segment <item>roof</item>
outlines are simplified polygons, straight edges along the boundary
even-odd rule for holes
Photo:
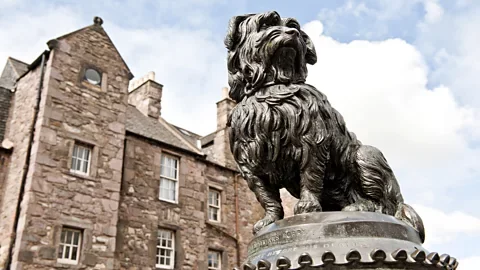
[[[184,150],[200,155],[204,155],[200,149],[196,147],[196,143],[192,143],[191,139],[187,139],[186,136],[181,134],[178,127],[175,127],[169,124],[161,117],[158,120],[144,115],[132,105],[128,105],[126,116],[126,130],[132,133],[154,140],[165,143]]]
[[[16,81],[19,77],[26,73],[28,69],[28,64],[16,59],[9,57],[3,70],[0,77],[0,145],[5,137],[6,126],[7,128],[7,122],[9,115],[11,99],[13,94],[12,92],[14,89]]]
[[[6,62],[6,64],[1,74],[0,79],[0,87],[2,87],[8,89],[12,91],[14,89],[16,80],[24,74],[25,74],[28,69],[28,64],[25,63],[19,60],[9,57]]]
[[[191,143],[196,146],[199,147],[198,143],[201,139],[203,137],[195,133],[180,127],[174,125],[170,125],[178,131],[178,133]]]
[[[213,142],[214,138],[215,138],[216,132],[214,132],[212,133],[207,135],[201,138],[201,143],[202,147],[212,142]]]
[[[28,64],[15,58],[9,57],[8,62],[9,60],[12,65],[12,66],[18,77],[22,76],[24,73],[28,71]]]

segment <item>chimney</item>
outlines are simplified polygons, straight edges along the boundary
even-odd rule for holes
[[[136,80],[131,81],[129,85],[128,103],[135,106],[140,112],[149,117],[157,119],[161,116],[161,100],[163,87],[164,86],[155,81],[155,74],[152,70],[144,76]]]
[[[230,145],[228,135],[228,130],[227,126],[226,126],[229,114],[236,104],[233,100],[229,98],[228,93],[229,89],[225,87],[222,90],[222,98],[217,104],[217,130],[215,134],[214,141],[214,155],[217,162],[221,165],[231,168],[236,168],[236,164],[231,153],[230,149]]]
[[[217,130],[220,130],[226,128],[228,117],[229,114],[234,107],[236,103],[231,99],[230,99],[228,95],[229,90],[227,87],[223,87],[225,88],[222,88],[222,99],[218,102],[217,103]]]

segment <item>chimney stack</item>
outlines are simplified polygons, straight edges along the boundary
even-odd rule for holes
[[[220,130],[226,128],[228,117],[229,114],[234,107],[236,103],[228,96],[229,89],[227,87],[223,87],[222,90],[222,99],[218,102],[217,103],[217,130]]]
[[[226,86],[222,90],[222,98],[217,104],[217,130],[215,134],[214,141],[214,146],[215,158],[219,164],[227,167],[236,168],[235,162],[231,153],[230,149],[230,145],[229,141],[228,134],[227,122],[229,114],[236,104],[233,100],[229,98],[228,94],[229,90]]]
[[[129,88],[128,103],[133,105],[141,112],[145,115],[157,119],[161,116],[161,100],[163,87],[164,86],[155,81],[155,74],[152,70],[144,76],[136,80],[130,81]]]

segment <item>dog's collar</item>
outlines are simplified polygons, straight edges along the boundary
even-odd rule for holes
[[[305,80],[295,80],[297,81],[283,82],[273,81],[265,83],[260,87],[262,88],[277,85],[284,85],[289,86],[287,85],[294,84],[305,83]]]

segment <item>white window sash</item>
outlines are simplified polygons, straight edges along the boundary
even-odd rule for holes
[[[62,249],[62,256],[57,258],[57,262],[65,264],[78,264],[80,255],[80,251],[82,244],[82,231],[74,229],[66,228],[62,228],[61,235],[63,235],[66,237],[60,239],[59,249]],[[67,242],[67,238],[70,231],[71,237],[70,242]],[[77,244],[74,243],[75,235],[79,235],[78,236]],[[75,259],[73,259],[74,250],[76,247]]]
[[[221,270],[221,253],[216,251],[209,251],[208,254],[207,261],[207,265],[209,270]],[[211,257],[215,260],[212,261],[214,265],[209,265],[210,262],[208,258],[211,254],[213,255],[215,255]],[[215,265],[216,263],[216,267]]]
[[[156,246],[158,250],[156,256],[156,267],[166,269],[173,269],[174,267],[175,255],[175,232],[170,230],[161,229],[158,231],[157,242],[158,240],[157,246]],[[169,264],[160,264],[159,261],[162,257],[166,259],[169,258],[170,262]],[[164,239],[171,242],[171,247],[165,246],[162,245],[162,240],[164,240]],[[168,251],[170,251],[169,256],[165,255],[161,255],[161,251],[162,249]],[[167,238],[163,238],[162,236],[162,232],[165,232],[171,237]]]
[[[179,164],[180,160],[177,158],[170,155],[165,154],[161,156],[160,172],[160,176],[159,195],[158,193],[159,200],[165,201],[173,203],[178,203],[178,196],[179,185],[178,181],[179,175]],[[168,183],[161,180],[164,179],[174,182],[174,187],[173,191],[170,187],[162,187],[162,183]],[[174,172],[175,178],[171,177],[163,172],[162,174],[162,170],[167,170],[171,172]],[[172,199],[169,192],[173,192],[174,198]],[[164,193],[165,191],[166,196],[162,197],[162,189]]]
[[[215,190],[209,190],[209,196],[208,205],[209,209],[208,214],[210,222],[211,221],[215,221],[219,222],[221,219],[221,194],[219,191]],[[213,215],[211,209],[216,209],[217,218],[215,219],[214,220]],[[210,198],[213,193],[213,202],[211,202]]]
[[[91,161],[92,152],[92,148],[85,146],[76,143],[73,148],[73,150],[71,160],[71,167],[70,171],[71,171],[77,174],[88,175],[89,175],[90,171]],[[86,169],[85,171],[85,167],[86,165]]]

